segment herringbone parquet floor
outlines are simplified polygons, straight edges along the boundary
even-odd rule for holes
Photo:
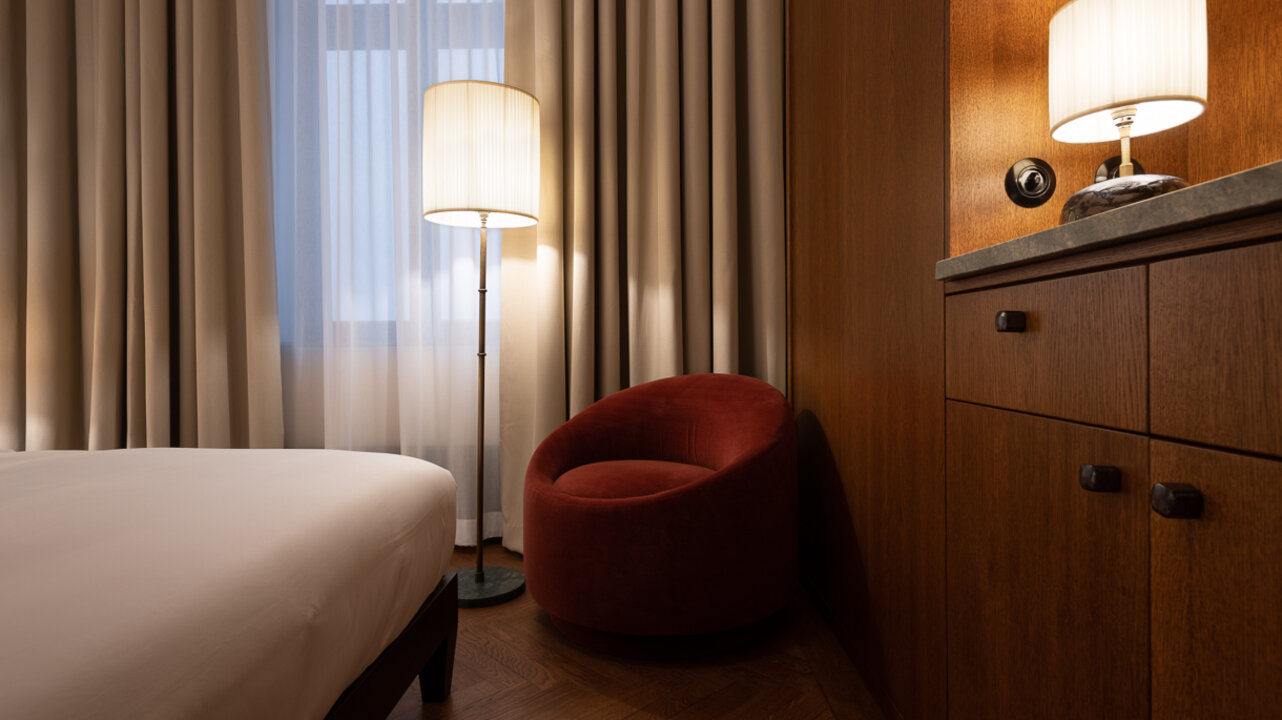
[[[528,593],[504,605],[480,609],[460,609],[452,697],[444,703],[421,705],[416,680],[388,720],[436,719],[483,720],[698,718],[883,720],[850,661],[805,594],[800,591],[781,622],[751,648],[716,657],[665,662],[620,659],[579,648],[562,637]],[[487,546],[486,564],[521,568],[521,556]],[[471,567],[476,560],[473,551],[455,551],[452,569]]]

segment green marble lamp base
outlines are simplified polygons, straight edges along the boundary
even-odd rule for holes
[[[1070,197],[1063,207],[1060,221],[1061,225],[1189,186],[1186,181],[1174,176],[1153,174],[1139,174],[1123,177],[1111,178],[1083,188]]]
[[[525,581],[521,571],[510,568],[494,566],[484,566],[484,580],[478,583],[476,569],[470,567],[458,571],[458,605],[462,608],[474,608],[491,606],[506,602],[518,596],[524,591]]]

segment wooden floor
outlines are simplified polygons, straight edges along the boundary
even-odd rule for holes
[[[850,662],[806,596],[800,590],[779,625],[766,633],[757,646],[718,657],[666,662],[617,659],[579,648],[562,637],[527,592],[508,604],[482,609],[460,609],[452,698],[441,704],[421,704],[417,679],[390,715],[390,720],[422,718],[496,720],[507,718],[524,720],[586,718],[605,720],[628,718],[767,718],[883,720]],[[487,545],[485,564],[521,568],[521,556]],[[474,551],[455,551],[452,569],[471,567],[475,562]]]

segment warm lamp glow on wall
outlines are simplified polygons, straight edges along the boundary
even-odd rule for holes
[[[1052,138],[1072,144],[1121,140],[1121,160],[1116,177],[1092,185],[1073,195],[1064,207],[1060,222],[1071,221],[1186,186],[1184,180],[1166,175],[1134,175],[1130,154],[1130,138],[1174,128],[1202,114],[1207,98],[1207,40],[1205,0],[1074,0],[1060,9],[1049,23],[1049,104]]]
[[[425,90],[423,98],[422,173],[422,200],[425,220],[446,225],[480,228],[477,465],[477,556],[475,572],[459,572],[459,606],[476,607],[498,604],[519,595],[524,589],[524,576],[518,569],[483,566],[485,357],[487,228],[512,228],[532,225],[538,222],[540,158],[540,105],[532,95],[510,86],[480,81],[458,81],[437,84]]]

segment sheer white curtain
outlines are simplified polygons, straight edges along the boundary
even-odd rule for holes
[[[451,470],[459,484],[457,544],[475,543],[476,352],[479,231],[441,227],[422,220],[420,151],[422,90],[434,83],[459,79],[503,80],[503,0],[269,0],[275,210],[286,446],[397,452],[426,459]],[[493,311],[487,319],[486,537],[502,535],[497,445],[498,433],[499,317]],[[491,232],[488,277],[498,279],[500,232]],[[501,287],[491,279],[489,307],[500,308]]]

